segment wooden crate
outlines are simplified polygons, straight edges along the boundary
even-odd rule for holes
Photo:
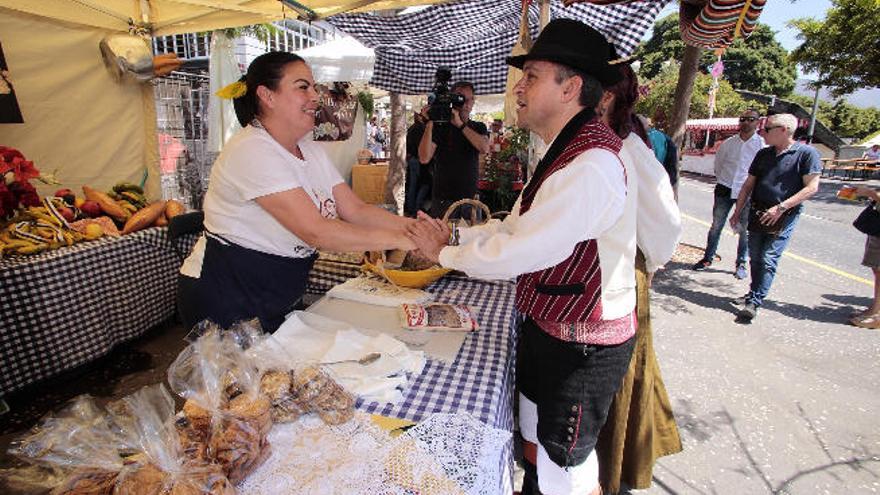
[[[388,171],[388,164],[377,164],[359,165],[355,164],[352,169],[352,188],[355,194],[364,201],[371,204],[384,204],[384,194]]]

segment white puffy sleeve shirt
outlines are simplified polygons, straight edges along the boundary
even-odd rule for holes
[[[532,272],[555,266],[570,256],[576,244],[584,240],[600,238],[601,234],[613,226],[622,215],[627,192],[625,172],[618,158],[611,152],[601,149],[591,149],[578,156],[566,167],[550,175],[539,188],[529,210],[523,215],[519,214],[521,197],[516,201],[511,213],[503,222],[493,221],[485,225],[462,230],[461,245],[445,247],[440,254],[440,261],[443,266],[460,270],[474,277],[488,279],[509,279],[521,274]]]
[[[624,161],[629,160],[628,169],[634,171],[639,182],[637,203],[638,207],[636,219],[637,245],[645,256],[647,269],[649,273],[658,269],[671,259],[679,240],[682,228],[680,212],[668,175],[653,153],[635,133],[631,133],[624,141],[624,146],[621,154]]]

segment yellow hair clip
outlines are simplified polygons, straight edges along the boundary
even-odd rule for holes
[[[247,91],[247,87],[245,81],[237,81],[222,88],[215,93],[218,97],[225,99],[234,99],[239,98],[245,95]]]

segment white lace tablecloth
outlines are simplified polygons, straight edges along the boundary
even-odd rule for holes
[[[501,481],[496,467],[497,455],[509,441],[511,433],[489,427],[466,414],[436,414],[396,438],[392,438],[373,424],[365,414],[359,412],[353,420],[338,426],[327,426],[315,417],[304,417],[293,423],[275,425],[269,436],[272,452],[269,459],[237,487],[238,495],[289,494],[312,495],[409,495],[416,493],[427,495],[496,495]]]

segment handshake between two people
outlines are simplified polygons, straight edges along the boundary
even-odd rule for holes
[[[439,219],[433,218],[421,211],[419,211],[416,219],[407,226],[405,234],[408,239],[415,245],[415,255],[431,261],[435,263],[439,263],[439,255],[442,248],[448,245],[452,230],[443,220]]]

